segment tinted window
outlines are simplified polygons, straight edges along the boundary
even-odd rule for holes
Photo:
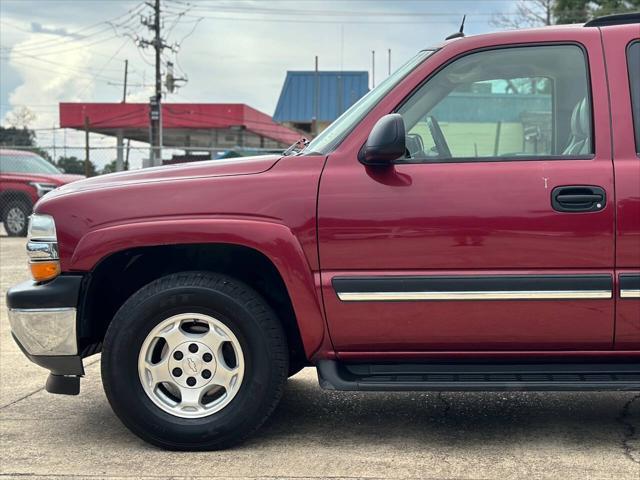
[[[634,122],[635,134],[636,150],[640,155],[640,42],[635,41],[628,49],[627,54],[628,58],[629,78],[631,91],[632,107]]]
[[[0,173],[14,173],[37,174],[60,174],[61,172],[54,166],[44,159],[34,154],[27,155],[23,154],[0,153]]]
[[[593,154],[591,127],[591,110],[585,56],[578,46],[558,45],[550,46],[509,48],[475,53],[464,56],[445,67],[420,88],[399,110],[405,121],[408,149],[412,159],[420,161],[537,158],[579,158]]]

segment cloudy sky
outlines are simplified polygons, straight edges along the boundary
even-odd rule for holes
[[[447,35],[458,29],[462,14],[467,14],[466,33],[475,34],[497,29],[489,23],[494,13],[513,11],[515,1],[507,0],[334,0],[162,0],[165,36],[176,52],[165,51],[165,60],[176,64],[178,74],[189,79],[184,86],[166,98],[167,102],[243,102],[272,115],[287,70],[313,69],[314,55],[319,55],[320,69],[370,70],[372,49],[376,51],[376,80],[387,76],[387,49],[392,49],[392,68],[396,68],[420,49],[439,42]],[[0,0],[0,120],[4,124],[11,111],[26,105],[38,116],[31,126],[37,128],[40,145],[51,143],[51,129],[58,125],[57,104],[61,101],[94,101],[117,102],[122,100],[124,60],[129,59],[129,84],[126,101],[147,102],[153,88],[152,50],[138,47],[135,40],[150,37],[150,31],[140,22],[152,10],[140,0]]]

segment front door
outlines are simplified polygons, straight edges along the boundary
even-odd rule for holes
[[[593,119],[609,119],[606,86],[597,29],[589,29],[584,44],[556,43],[504,47],[461,53],[440,63],[445,65],[421,85],[417,83],[411,95],[398,99],[395,110],[403,116],[407,133],[407,156],[390,167],[367,167],[358,162],[356,149],[340,148],[330,155],[321,180],[318,209],[320,258],[325,307],[333,346],[345,358],[377,352],[419,353],[433,351],[595,350],[612,348],[613,328],[614,194],[608,122]]]

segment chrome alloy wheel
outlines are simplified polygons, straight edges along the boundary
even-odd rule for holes
[[[221,410],[231,402],[241,387],[245,366],[243,352],[237,337],[224,323],[208,315],[196,313],[186,313],[173,316],[162,321],[148,334],[142,345],[138,358],[138,373],[145,393],[156,405],[169,414],[183,418],[201,418],[212,414]]]
[[[23,230],[27,222],[27,218],[23,210],[16,206],[9,209],[6,216],[6,224],[11,233],[17,233]]]

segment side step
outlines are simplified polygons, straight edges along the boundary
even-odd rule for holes
[[[348,363],[332,360],[320,360],[317,365],[318,376],[320,385],[323,389],[351,391],[614,391],[629,391],[640,390],[640,363],[508,363],[486,362],[364,363]]]

